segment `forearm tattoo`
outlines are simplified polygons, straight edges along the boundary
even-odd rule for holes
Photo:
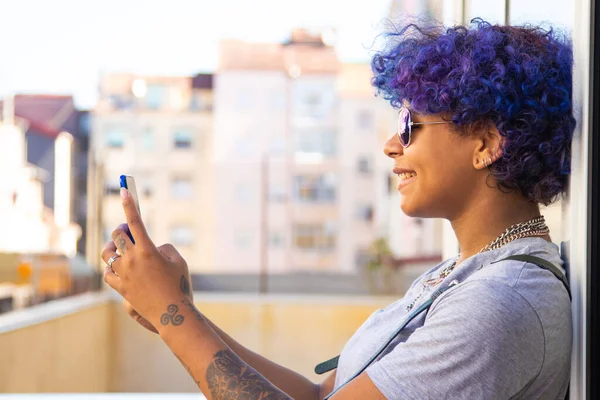
[[[188,301],[187,301],[186,305],[195,316],[197,320],[202,321],[204,321],[204,318],[197,308],[196,308],[192,302]]]
[[[161,315],[160,323],[165,326],[169,324],[169,321],[172,325],[177,326],[182,324],[184,320],[184,315],[178,314],[179,308],[176,304],[170,304],[167,308],[167,312]]]
[[[187,279],[182,274],[180,281],[180,288],[181,292],[190,297],[191,297],[191,288],[189,283]]]
[[[208,368],[206,377],[209,389],[213,400],[236,400],[240,399],[257,400],[291,400],[291,397],[282,392],[256,371],[244,362],[234,353],[230,349],[221,350],[215,354],[213,361]]]

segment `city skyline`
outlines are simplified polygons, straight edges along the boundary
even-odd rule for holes
[[[349,7],[340,0],[308,0],[302,3],[284,3],[273,0],[262,0],[250,3],[237,0],[228,0],[209,4],[187,0],[180,0],[164,8],[164,3],[156,1],[131,1],[123,3],[112,0],[101,2],[79,2],[72,0],[60,0],[51,4],[36,0],[27,0],[20,2],[12,2],[3,8],[5,18],[0,27],[0,36],[13,38],[3,44],[4,53],[16,55],[0,66],[0,96],[17,93],[72,94],[78,108],[92,108],[97,100],[97,88],[102,73],[125,71],[138,74],[163,75],[191,75],[203,72],[212,72],[217,68],[218,42],[224,38],[236,38],[254,42],[280,42],[286,40],[294,28],[335,29],[337,33],[336,51],[343,62],[364,62],[368,60],[368,51],[381,24],[387,16],[390,0],[378,0]],[[23,29],[23,22],[26,17],[28,26],[35,28]]]

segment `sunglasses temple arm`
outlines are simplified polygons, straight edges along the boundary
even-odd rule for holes
[[[413,122],[410,122],[409,125],[421,125],[438,124],[444,124],[453,123],[450,121],[435,121],[433,122],[421,122],[417,123]]]

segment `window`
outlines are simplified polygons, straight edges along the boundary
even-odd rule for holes
[[[189,110],[192,111],[212,111],[212,99],[209,95],[198,90],[194,90],[190,97]]]
[[[150,84],[147,88],[147,92],[145,98],[146,103],[146,107],[153,110],[160,109],[163,105],[163,101],[164,103],[167,93],[167,89],[164,85],[154,84]]]
[[[284,154],[286,146],[285,139],[281,137],[272,137],[268,144],[269,150],[269,155],[274,156],[279,156]]]
[[[373,218],[373,206],[369,204],[360,204],[359,206],[358,204],[356,211],[356,215],[359,220],[368,222],[372,222]]]
[[[270,183],[268,189],[268,201],[274,203],[281,203],[285,202],[287,197],[286,194],[286,189],[284,185],[280,184]]]
[[[307,95],[304,100],[307,114],[310,116],[314,116],[316,117],[324,115],[323,104],[323,98],[321,94],[316,92],[314,92]]]
[[[89,112],[85,111],[86,112],[79,112],[78,123],[78,129],[81,136],[89,136],[89,134],[91,127],[90,120],[90,116]]]
[[[292,100],[294,104],[293,107],[294,115],[301,117],[306,117],[313,120],[319,120],[330,115],[334,108],[336,100],[335,89],[331,86],[326,86],[328,87],[322,86],[319,88],[314,87],[308,88],[304,87],[302,88],[298,87],[296,92],[294,91]]]
[[[243,249],[247,249],[251,247],[252,243],[252,235],[250,232],[244,231],[239,231],[239,230],[235,232],[235,243],[238,248]]]
[[[335,249],[336,245],[336,239],[334,225],[331,221],[326,223],[316,224],[298,224],[294,225],[294,243],[295,247],[301,250],[324,252],[329,252]]]
[[[106,182],[105,185],[105,194],[108,196],[120,196],[120,187],[119,183],[110,182]]]
[[[373,121],[373,116],[371,112],[367,110],[363,110],[358,113],[357,120],[357,124],[359,128],[359,129],[363,130],[372,129],[374,124]]]
[[[295,199],[301,202],[317,202],[330,203],[335,201],[335,175],[332,173],[315,176],[294,176],[294,187],[293,191]]]
[[[178,225],[172,227],[170,231],[170,239],[171,243],[175,246],[190,246],[194,243],[194,238],[193,231],[190,226]]]
[[[111,94],[113,95],[109,95],[109,102],[113,109],[122,110],[124,110],[131,109],[133,105],[133,101],[130,97],[122,96],[123,95]]]
[[[372,173],[372,158],[367,156],[363,156],[358,158],[358,170],[359,172],[364,174],[368,174]]]
[[[296,130],[294,133],[295,148],[294,149],[296,153],[315,153],[327,156],[332,156],[336,154],[337,142],[337,137],[336,132],[332,130],[310,129]]]
[[[169,104],[170,108],[177,110],[180,110],[185,106],[184,95],[181,88],[179,87],[171,87],[168,91]]]
[[[116,127],[112,127],[107,130],[106,137],[106,146],[109,148],[113,148],[115,149],[124,147],[125,136],[125,132],[121,129]]]
[[[255,189],[248,184],[242,183],[235,186],[235,197],[237,202],[243,204],[249,204],[253,202],[255,194]]]
[[[153,192],[153,187],[152,183],[148,181],[149,182],[145,182],[142,186],[142,190],[141,192],[143,196],[148,198],[152,196]]]
[[[284,238],[282,233],[278,231],[273,231],[269,233],[269,247],[276,248],[278,248],[283,247],[284,243]]]
[[[148,127],[142,132],[142,136],[141,140],[142,144],[142,148],[146,150],[151,150],[153,147],[153,139],[154,135],[152,129]]]
[[[192,147],[192,143],[193,133],[191,129],[187,128],[179,128],[174,131],[173,138],[174,142],[174,147],[177,149],[187,149]]]
[[[193,194],[192,181],[189,177],[174,177],[171,182],[171,197],[178,199],[187,199],[191,198]]]

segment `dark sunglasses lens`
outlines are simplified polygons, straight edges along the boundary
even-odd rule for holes
[[[398,133],[400,141],[403,146],[407,146],[410,140],[410,127],[409,123],[411,118],[409,110],[405,108],[402,108],[399,113],[398,126]]]

